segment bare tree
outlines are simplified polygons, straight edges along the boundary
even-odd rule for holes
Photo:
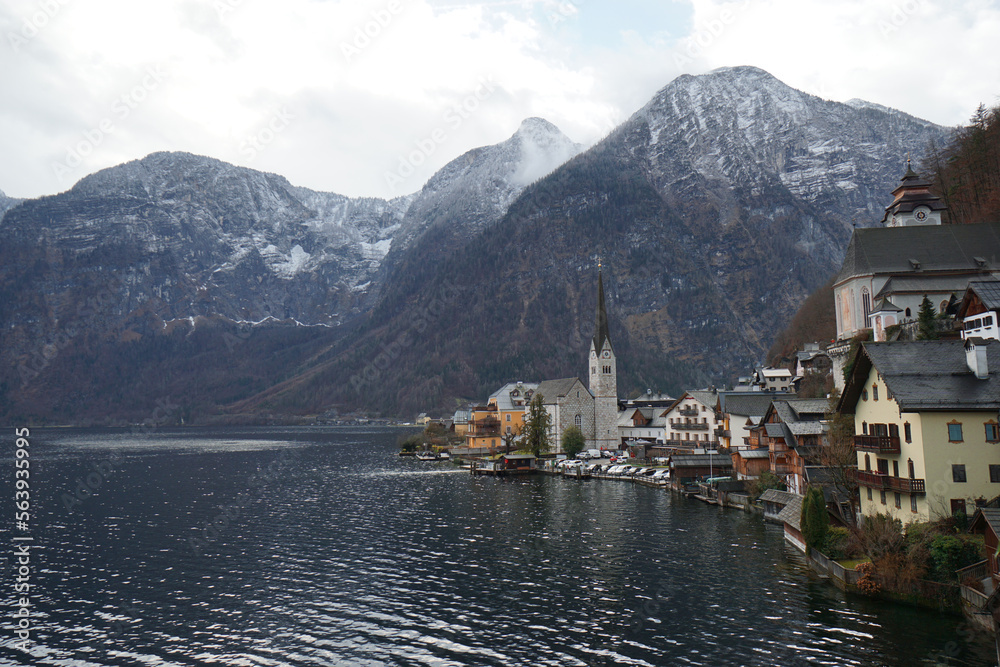
[[[819,463],[828,469],[831,480],[837,491],[850,501],[852,518],[857,518],[858,510],[857,455],[854,444],[854,420],[852,415],[836,412],[839,399],[839,390],[835,390],[830,394],[828,411],[825,416],[828,424],[827,444],[819,448]]]

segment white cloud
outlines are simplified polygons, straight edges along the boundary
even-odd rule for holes
[[[834,99],[865,98],[947,125],[967,119],[979,102],[995,103],[998,88],[989,46],[1000,28],[997,3],[973,0],[958,4],[937,0],[843,0],[833,5],[815,0],[692,0],[685,2],[627,0],[611,9],[601,0],[432,4],[429,0],[342,2],[311,0],[169,0],[155,3],[49,0],[50,14],[40,14],[40,0],[9,0],[0,6],[0,122],[0,188],[13,196],[34,196],[66,189],[87,173],[159,150],[185,150],[284,175],[295,184],[353,195],[391,195],[417,190],[434,171],[469,148],[506,139],[529,115],[548,118],[577,142],[592,143],[629,115],[678,74],[744,64],[760,66],[793,86]],[[429,155],[394,192],[384,176],[437,131],[442,131]],[[164,74],[151,82],[150,69]]]

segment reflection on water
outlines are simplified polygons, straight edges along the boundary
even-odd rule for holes
[[[612,481],[576,481],[542,477],[508,480],[470,477],[447,463],[425,463],[395,456],[396,431],[325,428],[158,430],[146,436],[66,430],[36,431],[32,456],[36,503],[37,611],[43,627],[33,659],[15,651],[10,626],[0,642],[2,664],[85,665],[841,665],[990,665],[992,645],[984,638],[964,642],[959,619],[847,596],[810,575],[776,529],[735,511],[722,511],[657,490]],[[68,507],[65,498],[103,461],[113,461],[96,490]]]

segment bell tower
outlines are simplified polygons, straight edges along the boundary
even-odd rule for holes
[[[595,399],[595,447],[607,449],[619,449],[620,439],[617,427],[618,414],[616,357],[609,334],[601,265],[599,264],[597,305],[595,333],[590,350],[589,388]]]

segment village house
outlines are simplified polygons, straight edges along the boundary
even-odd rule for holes
[[[769,393],[734,391],[732,392],[719,392],[716,411],[722,415],[723,421],[720,431],[719,446],[731,449],[750,448],[750,430],[761,423],[772,401],[784,398],[795,398],[794,394],[779,392]],[[760,446],[758,439],[754,446]]]
[[[854,415],[861,511],[864,517],[885,512],[905,523],[927,521],[959,513],[971,514],[977,505],[1000,494],[1000,372],[1000,342],[971,339],[898,343],[864,343],[859,348],[839,406],[841,412]]]
[[[961,338],[964,340],[970,338],[977,338],[1000,340],[1000,281],[993,280],[989,281],[973,281],[969,283],[958,310],[957,318],[962,324]]]
[[[802,495],[807,488],[806,467],[818,461],[820,448],[826,444],[826,434],[825,413],[828,408],[826,400],[804,399],[773,400],[765,415],[761,424],[753,429],[757,443],[766,442],[769,453],[771,472],[784,480],[789,491]]]
[[[523,431],[526,412],[531,399],[538,387],[536,383],[513,382],[506,385],[492,394],[488,400],[488,406],[494,410],[502,435],[518,437]]]
[[[742,480],[758,478],[765,471],[770,470],[770,454],[769,450],[765,448],[759,449],[745,449],[732,450],[731,455],[733,466],[737,479]]]
[[[668,447],[689,449],[704,448],[713,449],[718,446],[719,431],[723,429],[724,421],[716,411],[718,396],[715,391],[686,391],[664,414],[665,421],[664,430],[664,445]]]
[[[665,416],[667,411],[665,408],[641,407],[632,407],[619,412],[618,427],[621,445],[631,445],[636,443],[651,444],[663,444],[666,420]]]
[[[503,445],[500,423],[496,410],[492,407],[487,405],[471,407],[465,433],[466,445],[470,448],[487,448],[491,450],[496,450]]]

